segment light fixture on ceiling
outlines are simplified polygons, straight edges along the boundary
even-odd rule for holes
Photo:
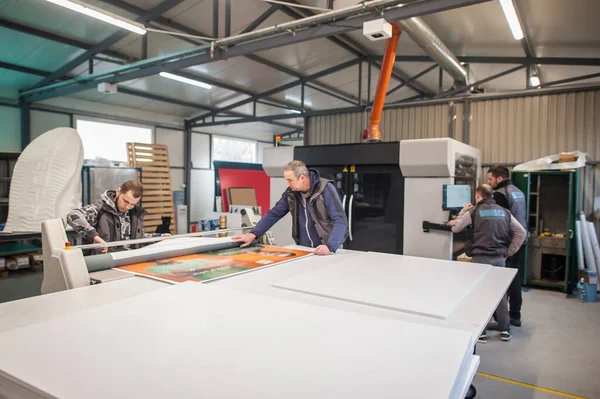
[[[294,109],[290,109],[291,112],[297,114],[302,114],[302,111]]]
[[[72,10],[111,24],[138,34],[143,35],[148,33],[143,25],[133,21],[128,20],[117,15],[108,12],[104,10],[90,5],[84,2],[77,0],[46,0],[46,1]]]
[[[533,74],[530,78],[530,83],[532,87],[539,87],[541,82],[540,81],[539,77],[535,74]]]
[[[211,89],[213,87],[212,86],[203,82],[178,75],[166,72],[161,72],[158,74],[162,77],[174,80],[192,85],[207,89]]]
[[[501,5],[507,21],[512,32],[513,36],[516,40],[521,40],[524,36],[522,28],[514,6],[513,0],[499,0]]]

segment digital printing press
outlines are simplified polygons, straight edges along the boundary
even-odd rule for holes
[[[369,396],[384,398],[466,398],[480,359],[473,352],[478,338],[517,271],[463,262],[341,249],[329,256],[314,255],[207,283],[188,282],[175,285],[134,275],[123,276],[90,286],[90,270],[108,269],[135,259],[160,259],[198,248],[197,239],[212,249],[234,246],[227,238],[171,238],[141,249],[107,254],[96,257],[84,257],[80,248],[66,248],[63,221],[50,219],[42,227],[45,267],[44,290],[52,293],[0,305],[0,396],[13,398],[198,397],[362,398]]]

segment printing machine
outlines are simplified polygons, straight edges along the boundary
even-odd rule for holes
[[[295,159],[303,160],[309,167],[313,167],[336,185],[350,224],[349,239],[344,248],[453,260],[463,251],[466,237],[464,233],[454,234],[445,226],[451,217],[451,212],[442,208],[442,194],[444,185],[469,185],[473,194],[480,178],[481,154],[478,149],[450,138],[433,138],[371,144],[347,144],[320,146],[289,146],[263,149],[263,168],[271,178],[271,206],[275,205],[287,187],[283,174],[285,164]],[[278,242],[283,245],[291,244],[291,219],[289,214],[271,229]],[[381,180],[367,185],[368,180]]]
[[[367,388],[378,397],[447,398],[475,397],[470,385],[480,359],[473,354],[473,347],[517,271],[484,265],[342,249],[330,256],[314,255],[205,284],[195,283],[171,284],[134,275],[90,286],[90,272],[124,263],[140,249],[88,258],[78,247],[65,247],[64,223],[59,219],[43,222],[43,240],[45,271],[43,291],[52,293],[0,305],[0,397],[130,397],[135,394],[147,397],[198,397],[200,391],[206,397],[303,397],[329,397],[343,391],[346,397],[364,397]],[[167,241],[142,255],[154,260],[175,255]],[[161,378],[137,381],[146,375],[121,377],[122,373],[160,373]],[[176,381],[186,372],[195,383],[192,387],[184,381],[170,386],[169,377]],[[226,239],[202,238],[216,247],[231,246]],[[245,335],[251,339],[246,346],[238,343]],[[423,339],[429,335],[437,337],[425,345]],[[440,380],[435,384],[423,383],[431,377]],[[185,342],[193,337],[192,346]],[[220,377],[231,376],[231,382]]]

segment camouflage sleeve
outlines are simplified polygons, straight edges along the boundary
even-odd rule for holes
[[[97,221],[98,214],[101,204],[93,203],[72,211],[67,216],[67,223],[80,235],[88,242],[92,242],[94,238],[98,234],[95,228]]]

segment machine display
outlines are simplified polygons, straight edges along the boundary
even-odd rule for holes
[[[443,193],[442,208],[444,211],[459,210],[467,204],[471,202],[471,185],[461,185],[443,184]]]

